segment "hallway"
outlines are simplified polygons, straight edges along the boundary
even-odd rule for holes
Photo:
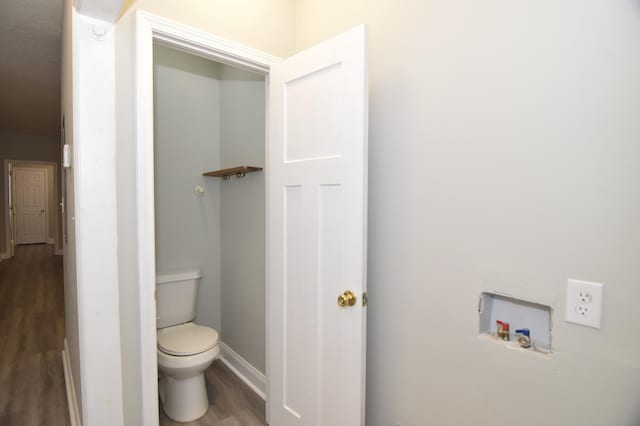
[[[0,426],[19,425],[23,426],[40,425],[55,426],[69,425],[61,352],[63,348],[64,330],[64,298],[62,257],[53,255],[53,245],[40,244],[17,246],[14,259],[0,261]]]

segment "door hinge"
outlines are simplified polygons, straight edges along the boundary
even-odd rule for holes
[[[367,292],[363,292],[362,297],[362,306],[365,307],[368,305],[368,297]]]

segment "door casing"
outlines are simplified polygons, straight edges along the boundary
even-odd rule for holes
[[[136,16],[136,30],[135,83],[136,90],[135,113],[136,150],[137,248],[138,278],[140,309],[140,330],[142,402],[143,426],[158,426],[157,352],[155,286],[154,170],[153,143],[153,43],[160,43],[192,54],[247,70],[260,73],[267,76],[272,65],[282,60],[274,56],[143,11],[137,11]],[[266,253],[266,294],[269,293],[268,253]],[[266,298],[266,327],[269,328],[270,306]],[[268,127],[265,129],[265,156],[268,151]],[[269,182],[269,167],[265,171],[265,184],[267,189]],[[267,365],[269,365],[269,342],[267,338],[266,349]],[[265,79],[267,97],[265,101],[268,106],[268,78]],[[265,202],[268,222],[268,198]],[[265,117],[265,126],[268,126],[268,117]],[[267,421],[270,416],[267,407]]]

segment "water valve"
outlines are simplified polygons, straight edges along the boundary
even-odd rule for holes
[[[499,321],[496,321],[496,322],[498,326],[497,334],[499,338],[503,340],[508,341],[510,340],[510,326],[508,322]]]
[[[519,336],[518,341],[521,347],[524,348],[531,348],[530,331],[528,328],[523,328],[525,329],[520,329],[515,331]]]

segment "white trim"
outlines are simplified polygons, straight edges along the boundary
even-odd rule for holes
[[[3,164],[4,190],[4,196],[2,202],[2,208],[4,212],[5,223],[3,224],[5,237],[5,245],[7,252],[1,254],[3,259],[9,259],[11,256],[11,246],[12,230],[10,224],[9,199],[9,187],[10,183],[9,174],[9,164],[13,161],[9,159],[5,159]],[[13,180],[11,180],[11,184],[13,184]],[[3,257],[6,255],[8,257]]]
[[[259,396],[266,401],[266,376],[258,370],[223,342],[220,342],[220,360],[241,380],[248,386]]]
[[[141,363],[142,424],[146,426],[158,426],[157,351],[155,289],[155,229],[153,163],[153,114],[152,45],[152,25],[138,15],[136,23],[136,79],[135,83],[136,99],[135,121],[136,125],[136,191],[137,207],[138,271],[140,313]]]
[[[82,425],[79,413],[75,389],[69,355],[69,350],[66,337],[64,340],[64,348],[62,352],[62,357],[66,392],[68,405],[69,415],[71,426],[80,426]]]
[[[138,278],[140,306],[140,335],[142,400],[142,425],[147,426],[158,426],[158,420],[156,330],[155,281],[154,188],[153,123],[153,45],[154,41],[203,57],[242,68],[267,74],[272,64],[277,63],[281,59],[242,45],[146,12],[138,11],[136,15],[135,68],[136,195],[137,203],[137,242]]]
[[[136,20],[138,31],[138,43],[143,39],[151,46],[144,46],[152,49],[152,42],[157,42],[186,51],[193,54],[227,64],[267,74],[272,64],[279,63],[282,59],[266,53],[232,41],[165,18],[142,11],[137,11]],[[136,59],[139,66],[144,53],[153,53],[137,51],[141,54]]]

